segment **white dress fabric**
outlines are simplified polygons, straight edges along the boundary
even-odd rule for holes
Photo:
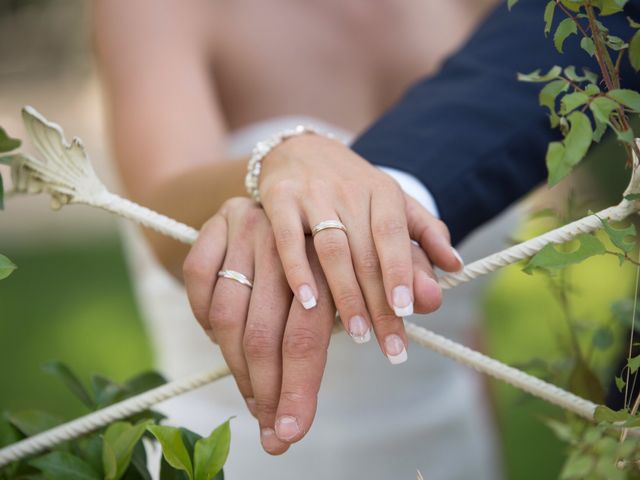
[[[359,346],[343,333],[332,337],[315,420],[307,436],[281,457],[269,456],[261,448],[257,423],[248,411],[231,377],[163,403],[157,409],[168,415],[170,422],[206,435],[217,425],[233,415],[231,451],[225,470],[226,480],[240,480],[256,478],[287,480],[354,479],[380,480],[416,478],[416,470],[420,470],[426,480],[497,480],[502,478],[500,456],[482,379],[470,370],[421,347],[410,345],[408,362],[393,367],[382,354],[375,340]],[[159,369],[171,379],[206,370],[224,362],[218,349],[203,333],[191,313],[184,289],[156,263],[138,231],[126,224],[123,229],[138,301],[154,346]],[[444,304],[437,313],[426,316],[412,316],[410,320],[458,341],[469,340],[468,332],[478,316],[478,297],[484,283],[480,280],[445,293]],[[302,117],[284,117],[258,123],[237,131],[229,137],[228,153],[232,158],[248,155],[256,142],[299,124],[311,125],[323,131],[336,133],[347,142],[349,134],[318,120]],[[461,251],[463,258],[473,259],[492,252],[502,243],[514,221],[513,212],[480,235],[475,235]]]

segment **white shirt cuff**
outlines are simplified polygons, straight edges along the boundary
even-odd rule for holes
[[[377,166],[378,169],[391,176],[401,187],[405,193],[411,196],[415,199],[428,211],[437,218],[440,218],[439,212],[433,196],[429,191],[417,178],[410,174],[393,168],[381,166]]]

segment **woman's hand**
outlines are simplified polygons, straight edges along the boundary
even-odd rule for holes
[[[287,450],[290,444],[300,440],[310,428],[316,411],[318,393],[325,365],[328,345],[335,318],[335,305],[310,239],[303,245],[305,258],[309,259],[310,273],[314,275],[318,301],[316,308],[305,310],[299,302],[294,300],[283,271],[271,226],[263,210],[247,198],[234,198],[226,202],[218,213],[204,225],[184,264],[184,278],[190,303],[197,320],[213,341],[217,342],[251,413],[258,419],[263,447],[270,454],[280,454]],[[431,268],[425,253],[414,245],[411,251],[417,312],[430,312],[440,303],[439,290],[431,279]],[[238,271],[253,281],[253,289],[230,278],[217,277],[218,272],[225,269]],[[406,345],[406,338],[402,332],[397,340]]]
[[[356,342],[368,341],[372,324],[382,350],[393,364],[406,360],[406,345],[402,318],[414,312],[416,272],[412,268],[411,239],[418,242],[433,263],[446,271],[458,271],[462,266],[461,258],[451,246],[448,230],[445,225],[425,210],[416,200],[405,194],[392,178],[374,167],[341,143],[318,135],[303,135],[286,140],[263,159],[259,188],[262,203],[272,226],[287,280],[298,301],[307,309],[313,308],[320,293],[310,266],[305,247],[305,236],[319,223],[328,220],[340,220],[346,227],[346,233],[338,229],[321,230],[314,238],[315,248],[342,321]],[[432,311],[440,305],[440,291],[432,275],[430,281]]]

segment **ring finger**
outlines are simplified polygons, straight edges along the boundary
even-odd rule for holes
[[[255,403],[243,347],[243,338],[249,303],[251,295],[251,288],[231,278],[219,277],[214,289],[209,316],[209,320],[225,360],[233,375],[240,391],[251,413],[255,415]],[[233,271],[238,272],[251,280],[254,274],[254,261],[253,254],[247,256],[246,252],[252,252],[250,243],[240,236],[234,236],[230,231],[227,253],[221,271]]]
[[[341,229],[332,227],[320,230],[315,233],[313,238],[314,246],[331,292],[335,304],[344,326],[356,343],[364,343],[370,340],[371,324],[366,306],[353,266],[347,233]],[[316,205],[310,205],[307,212],[311,227],[318,226],[321,222],[334,221],[337,225],[341,224],[339,215],[333,210],[321,208]]]

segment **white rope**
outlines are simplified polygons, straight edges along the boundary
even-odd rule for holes
[[[226,376],[230,373],[227,366],[223,365],[209,372],[198,374],[166,384],[84,416],[18,442],[0,450],[0,467],[29,456],[39,453],[52,447],[94,431],[115,421],[123,419],[145,410],[158,403],[208,384]]]
[[[55,209],[67,203],[82,203],[103,209],[136,222],[185,243],[192,244],[199,233],[194,229],[108,192],[95,175],[80,141],[76,138],[70,145],[65,140],[61,128],[45,119],[32,108],[26,107],[23,111],[23,118],[32,139],[45,160],[24,157],[12,166],[13,182],[18,191],[30,193],[45,192],[51,194]],[[211,372],[172,382],[19,442],[0,450],[0,467],[29,455],[35,454],[146,409],[161,401],[181,394],[217,380],[231,373],[225,365]],[[405,322],[408,337],[416,343],[505,382],[591,421],[597,405],[587,400],[409,322]],[[450,288],[531,256],[548,244],[566,242],[579,234],[594,231],[602,225],[599,218],[620,220],[638,210],[636,203],[624,200],[621,204],[582,219],[468,265],[459,273],[442,277],[440,282],[443,288]],[[626,193],[639,191],[635,172]]]

